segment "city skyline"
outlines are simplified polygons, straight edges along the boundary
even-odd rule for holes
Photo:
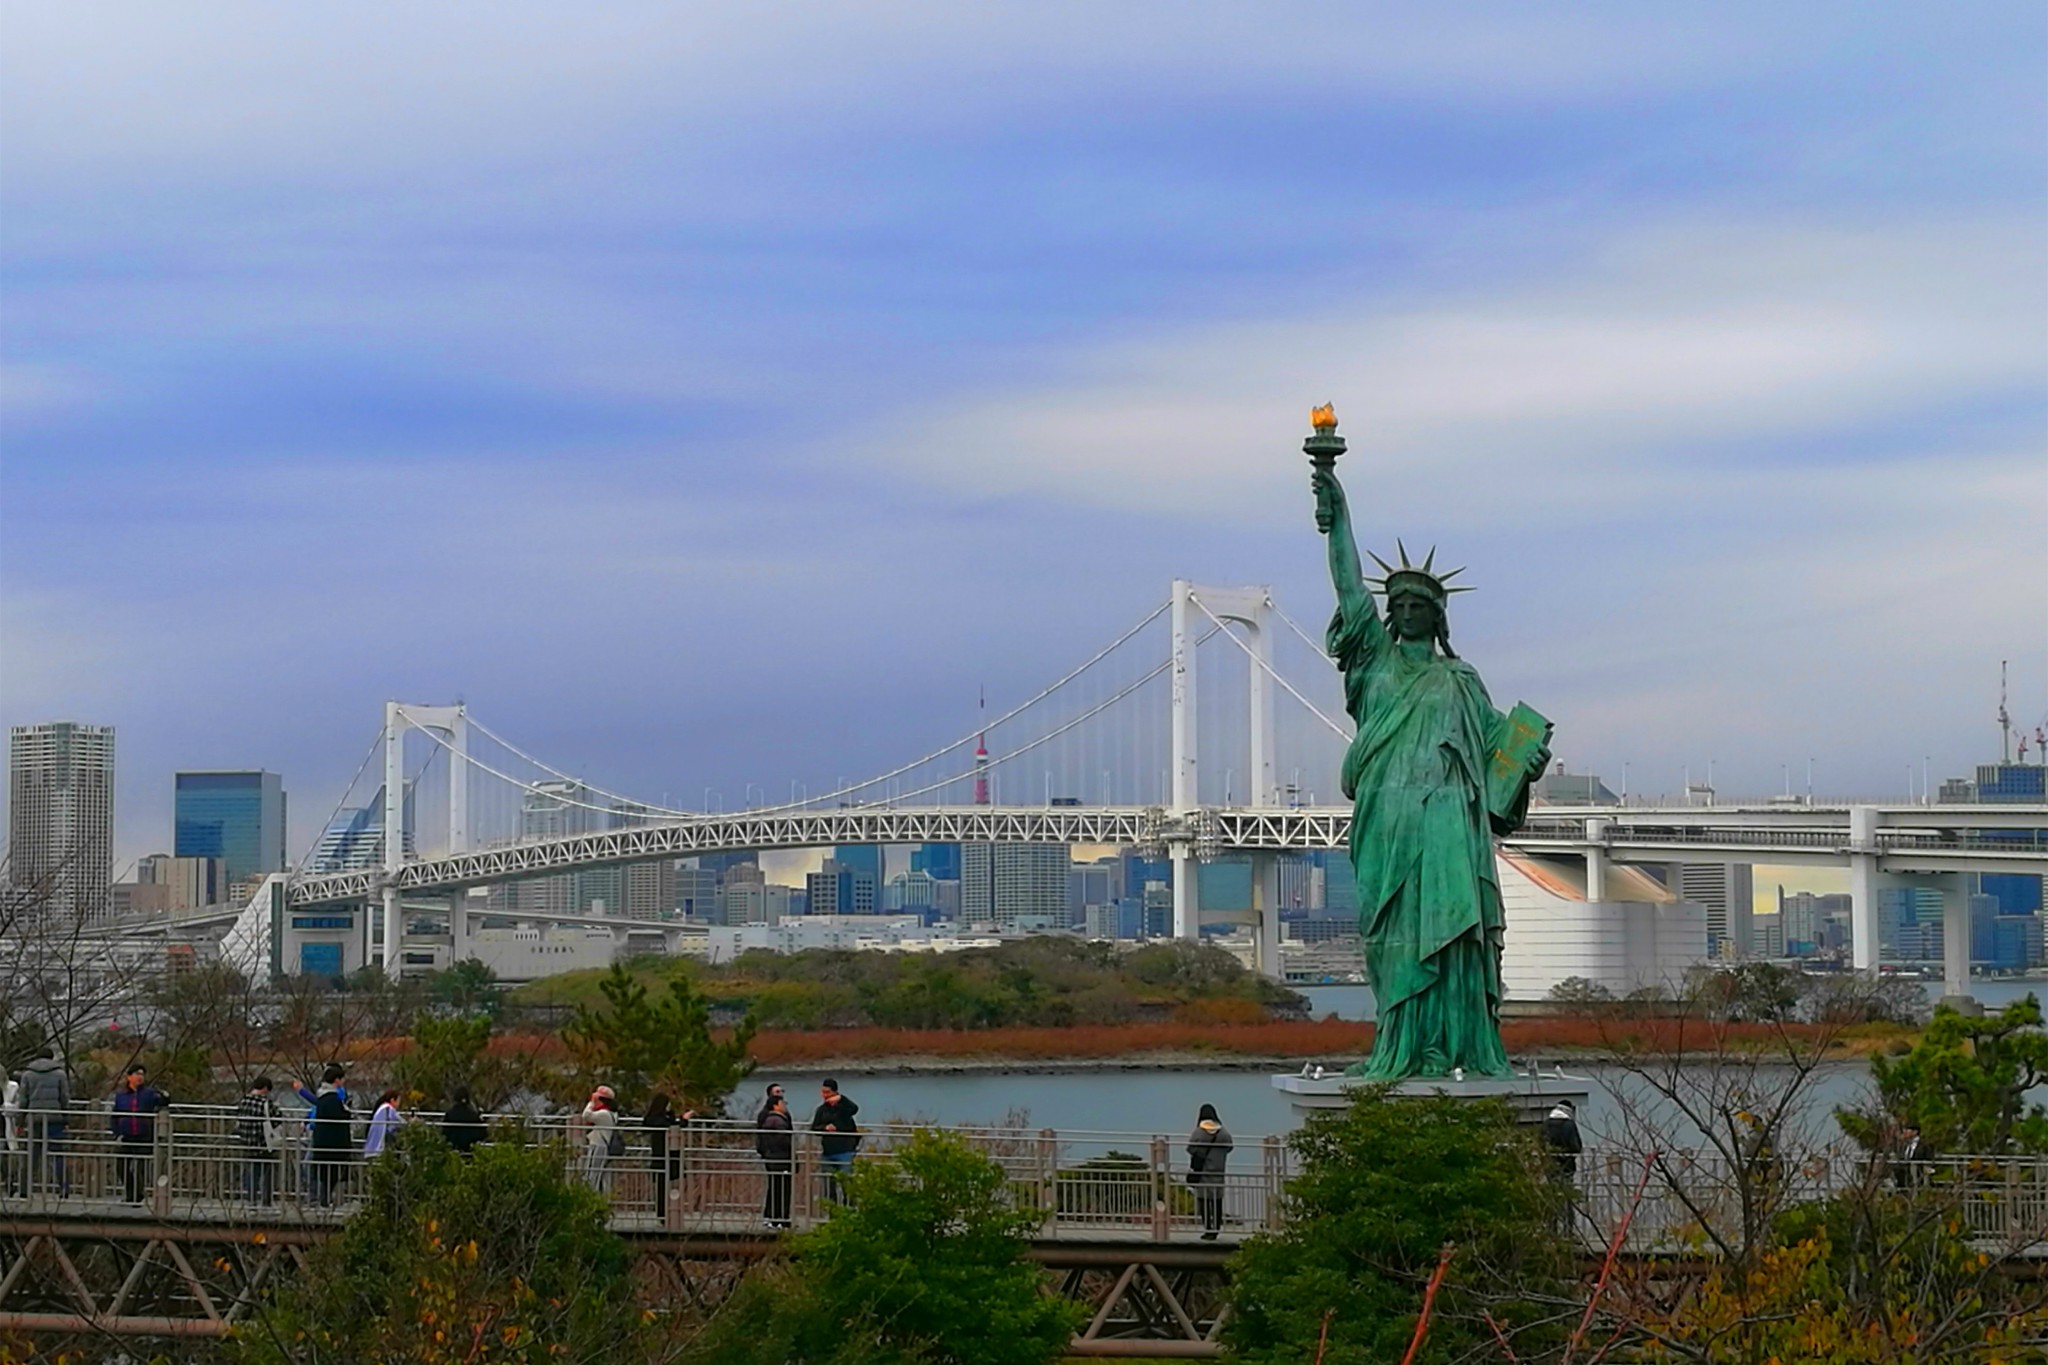
[[[791,11],[773,34],[734,11],[622,7],[598,19],[520,10],[485,37],[450,15],[407,15],[403,45],[382,40],[398,13],[15,11],[0,49],[0,113],[9,123],[1,333],[0,724],[76,720],[118,727],[116,863],[172,847],[168,775],[223,767],[281,772],[292,792],[291,857],[318,836],[387,697],[470,703],[579,776],[643,796],[874,772],[971,728],[984,684],[992,706],[1031,693],[1154,602],[1170,576],[1267,584],[1304,623],[1327,611],[1298,446],[1310,402],[1337,402],[1367,543],[1440,544],[1483,590],[1458,602],[1457,638],[1491,679],[1554,716],[1568,763],[1671,795],[1713,761],[1724,791],[1802,790],[1809,757],[1821,795],[1901,796],[1924,762],[1938,781],[1996,756],[1998,661],[2010,658],[2014,721],[2031,730],[2048,699],[2048,585],[2030,567],[2048,502],[2039,216],[2048,156],[2048,16],[2013,4],[1961,25],[1913,12],[1732,7],[1690,16],[1611,8],[1459,18],[1374,9],[1277,17],[1201,7],[1037,16]]]

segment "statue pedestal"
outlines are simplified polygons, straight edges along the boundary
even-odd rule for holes
[[[1554,1105],[1565,1099],[1582,1108],[1593,1087],[1589,1079],[1569,1076],[1559,1071],[1523,1072],[1501,1078],[1419,1078],[1397,1083],[1390,1093],[1399,1096],[1442,1094],[1462,1099],[1502,1099],[1509,1105],[1519,1123],[1540,1123]],[[1273,1087],[1287,1095],[1298,1117],[1317,1111],[1344,1108],[1352,1102],[1352,1092],[1375,1084],[1363,1078],[1330,1073],[1320,1077],[1297,1074],[1272,1076]]]

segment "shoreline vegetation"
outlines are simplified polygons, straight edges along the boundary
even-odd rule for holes
[[[1298,1069],[1304,1061],[1342,1068],[1370,1052],[1374,1023],[1311,1015],[1308,998],[1245,969],[1234,957],[1212,947],[1166,942],[1120,951],[1108,945],[1049,937],[941,956],[817,950],[794,954],[749,953],[719,965],[646,957],[624,964],[628,973],[651,989],[680,974],[707,1003],[714,1027],[754,1020],[750,1054],[761,1070],[996,1071],[1028,1066],[1086,1069]],[[1582,982],[1503,1020],[1502,1038],[1511,1056],[1524,1062],[1813,1048],[1843,1060],[1904,1051],[1918,1035],[1917,1020],[1903,1005],[1871,1016],[1862,994],[1829,1003],[1840,985],[1818,986],[1776,969],[1759,966],[1702,976],[1680,995],[1617,1000]],[[578,972],[538,981],[509,992],[510,1034],[545,1034],[548,1020],[594,1004],[604,973]]]
[[[1306,1061],[1338,1069],[1364,1057],[1371,1047],[1373,1024],[1329,1018],[1251,1023],[1158,1023],[1106,1028],[1084,1026],[953,1029],[836,1028],[813,1030],[761,1030],[750,1040],[749,1053],[763,1075],[832,1069],[849,1073],[946,1074],[1147,1070],[1295,1071]],[[1648,1057],[1781,1052],[1788,1046],[1822,1046],[1824,1060],[1853,1061],[1904,1052],[1921,1032],[1908,1024],[1711,1024],[1696,1017],[1623,1017],[1591,1011],[1504,1023],[1503,1038],[1510,1056],[1520,1062],[1595,1062],[1622,1056]],[[493,1054],[547,1058],[561,1050],[559,1038],[514,1028],[491,1039]],[[361,1050],[388,1058],[409,1049],[409,1039],[389,1039]]]

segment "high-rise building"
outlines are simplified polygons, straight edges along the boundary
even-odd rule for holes
[[[1324,912],[1327,917],[1347,917],[1356,919],[1359,911],[1354,867],[1346,851],[1341,849],[1323,855],[1324,895]]]
[[[1789,956],[1812,955],[1820,939],[1820,916],[1817,896],[1810,892],[1787,893],[1780,885],[1777,898],[1785,954]]]
[[[867,876],[878,889],[885,884],[884,868],[885,863],[883,846],[878,845],[855,845],[837,847],[832,856],[836,861],[858,873]]]
[[[220,858],[153,854],[137,860],[136,887],[160,892],[156,895],[144,894],[140,902],[150,910],[176,913],[203,908],[221,903],[226,897],[228,885],[224,860]]]
[[[1087,864],[1071,864],[1067,873],[1068,889],[1066,908],[1068,927],[1079,927],[1089,923],[1089,911],[1093,908],[1115,905],[1120,890],[1121,872],[1117,858],[1111,857]]]
[[[599,802],[594,793],[581,783],[565,780],[536,783],[524,795],[521,810],[521,838],[530,840],[576,836],[601,828]],[[612,877],[593,878],[588,872],[527,879],[516,883],[515,903],[518,910],[536,914],[569,914],[585,912],[591,899],[604,900]],[[601,869],[604,874],[613,874],[614,869]]]
[[[702,857],[693,865],[687,863],[677,868],[675,875],[675,910],[686,918],[712,924],[725,923],[722,896],[722,879],[719,871],[704,866]]]
[[[933,904],[935,880],[931,875],[920,870],[912,870],[897,874],[888,880],[883,889],[881,909],[884,913],[929,912]]]
[[[92,921],[107,915],[111,904],[113,829],[114,727],[66,722],[11,727],[9,778],[9,875],[15,891],[32,912]]]
[[[1211,910],[1246,910],[1252,908],[1252,865],[1249,858],[1219,858],[1197,864],[1198,897],[1201,908]]]
[[[2021,804],[2048,803],[2048,767],[2037,764],[2003,762],[1978,766],[1975,785],[1977,800],[1984,803]],[[2039,916],[2048,900],[2048,880],[2035,874],[1983,873],[1970,877],[1974,892],[1991,897],[1997,902],[2001,916]],[[1972,830],[1973,837],[1991,841],[2030,843],[2048,835],[2032,830]]]
[[[1065,923],[1070,855],[1066,844],[977,843],[962,845],[961,920],[964,924],[994,924],[998,929],[1060,928]]]
[[[339,809],[322,833],[309,860],[308,872],[329,873],[377,868],[382,862],[382,833],[381,800],[366,806]]]
[[[1762,951],[1751,943],[1754,889],[1752,868],[1746,864],[1699,863],[1678,865],[1675,877],[1667,876],[1666,887],[1676,891],[1680,899],[1701,905],[1706,913],[1708,956],[1729,959]],[[1784,941],[1792,938],[1788,928],[1780,921]],[[1770,956],[1783,956],[1783,946]]]
[[[613,867],[608,883],[586,880],[579,886],[579,897],[606,897],[608,913],[636,920],[653,920],[673,912],[675,897],[675,862],[672,858]],[[658,822],[663,816],[659,809],[636,802],[615,802],[609,818],[611,828],[632,828]]]
[[[911,853],[911,870],[926,873],[936,880],[959,881],[961,860],[960,845],[955,843],[922,844]]]
[[[1933,927],[1937,943],[1943,915],[1942,894],[1934,888],[1904,885],[1882,887],[1877,893],[1880,948],[1881,959],[1889,961],[1927,961],[1927,935],[1921,932],[1923,927]]]
[[[1781,916],[1776,911],[1753,915],[1752,922],[1750,954],[1767,959],[1775,959],[1785,957],[1785,946]]]
[[[867,872],[828,857],[819,871],[807,875],[808,913],[812,915],[840,914],[874,914],[878,907],[878,888]]]
[[[1323,905],[1323,884],[1322,869],[1310,858],[1284,854],[1278,858],[1278,911],[1319,911]]]
[[[225,863],[227,881],[231,883],[286,869],[286,796],[278,774],[257,770],[179,772],[174,775],[174,850],[175,856],[217,858]]]

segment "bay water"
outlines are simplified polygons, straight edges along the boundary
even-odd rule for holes
[[[1137,1063],[1105,1065],[1022,1062],[998,1069],[928,1070],[840,1068],[835,1079],[859,1103],[864,1121],[920,1121],[948,1125],[1004,1125],[1020,1113],[1030,1128],[1184,1137],[1202,1104],[1212,1103],[1239,1138],[1290,1132],[1301,1121],[1285,1095],[1273,1087],[1271,1070],[1226,1066],[1169,1069]],[[1643,1082],[1613,1065],[1566,1065],[1566,1072],[1592,1081],[1592,1092],[1579,1117],[1589,1142],[1618,1131],[1622,1115],[1618,1095],[1643,1101]],[[1872,1095],[1867,1063],[1855,1061],[1822,1065],[1809,1083],[1809,1108],[1817,1133],[1831,1133],[1833,1108],[1860,1104]],[[788,1088],[792,1111],[803,1117],[814,1104],[821,1071],[758,1072],[734,1099],[734,1112],[751,1112],[765,1083],[773,1079]],[[1372,1018],[1371,989],[1360,984],[1306,987],[1314,1017]],[[2032,992],[2048,995],[2048,981],[1987,979],[1972,983],[1975,997],[1992,1010]],[[1791,1080],[1790,1070],[1767,1067],[1759,1078],[1760,1092]],[[1930,982],[1930,995],[1939,996],[1940,982]]]

